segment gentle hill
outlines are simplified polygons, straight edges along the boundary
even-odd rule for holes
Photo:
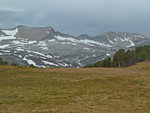
[[[40,68],[19,67],[5,66],[0,66],[0,113],[62,113],[149,113],[150,109],[150,70],[150,62],[143,62],[131,67],[123,68],[69,68],[48,68],[44,69]]]
[[[150,71],[150,62],[139,62],[141,63],[137,63],[136,65],[128,67],[127,69],[131,69],[140,70],[144,70],[142,71],[146,70],[144,71]]]

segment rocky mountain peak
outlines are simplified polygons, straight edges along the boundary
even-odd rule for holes
[[[22,38],[30,40],[34,40],[38,41],[43,40],[43,38],[47,37],[48,35],[52,35],[51,36],[55,34],[55,30],[51,27],[29,27],[21,25],[16,27],[18,28],[18,31],[16,35],[17,38]]]
[[[20,65],[24,65],[28,66],[28,65],[32,64],[38,67],[80,67],[89,64],[93,63],[104,58],[108,56],[108,54],[111,58],[115,52],[119,49],[122,48],[127,50],[128,49],[147,44],[148,46],[150,43],[150,39],[142,35],[136,33],[118,32],[108,32],[101,35],[98,35],[94,37],[91,37],[85,34],[83,34],[77,37],[59,32],[60,31],[56,32],[52,27],[30,27],[21,25],[11,29],[1,29],[0,32],[0,57],[4,57],[2,58],[10,62],[15,62],[19,64]]]

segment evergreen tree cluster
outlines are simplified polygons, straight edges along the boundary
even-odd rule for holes
[[[16,66],[20,66],[18,64],[14,63],[8,63],[7,61],[3,61],[3,60],[0,56],[0,65],[7,65]],[[36,68],[36,65],[35,67],[32,63],[30,66],[29,64],[29,67]]]
[[[3,61],[2,57],[1,59],[0,57],[0,65],[9,65],[8,61],[7,63],[7,61]],[[17,66],[19,65],[15,63],[11,63],[10,65],[12,66]]]
[[[139,62],[148,61],[150,61],[150,47],[149,45],[145,45],[145,46],[136,47],[134,50],[130,50],[126,51],[124,49],[120,49],[115,53],[113,58],[112,59],[109,57],[108,57],[101,61],[99,61],[93,64],[90,64],[84,67],[125,67],[133,65]]]
[[[8,65],[8,62],[7,61],[3,61],[2,57],[1,59],[0,57],[0,65]]]

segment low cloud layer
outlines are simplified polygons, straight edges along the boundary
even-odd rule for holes
[[[149,37],[150,37],[150,28],[149,24],[150,16],[150,6],[149,8],[150,1],[148,0],[41,0],[1,0],[0,3],[0,27],[9,28],[14,27],[21,24],[31,26],[51,26],[60,31],[66,33],[77,35],[85,33],[90,35],[94,35],[109,31],[118,31],[137,32],[145,35]]]

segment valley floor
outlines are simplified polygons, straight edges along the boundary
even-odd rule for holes
[[[0,66],[0,113],[149,113],[150,111],[150,63],[145,62],[126,68],[78,68],[80,69],[72,68],[52,68],[42,69],[34,68],[20,67]]]

